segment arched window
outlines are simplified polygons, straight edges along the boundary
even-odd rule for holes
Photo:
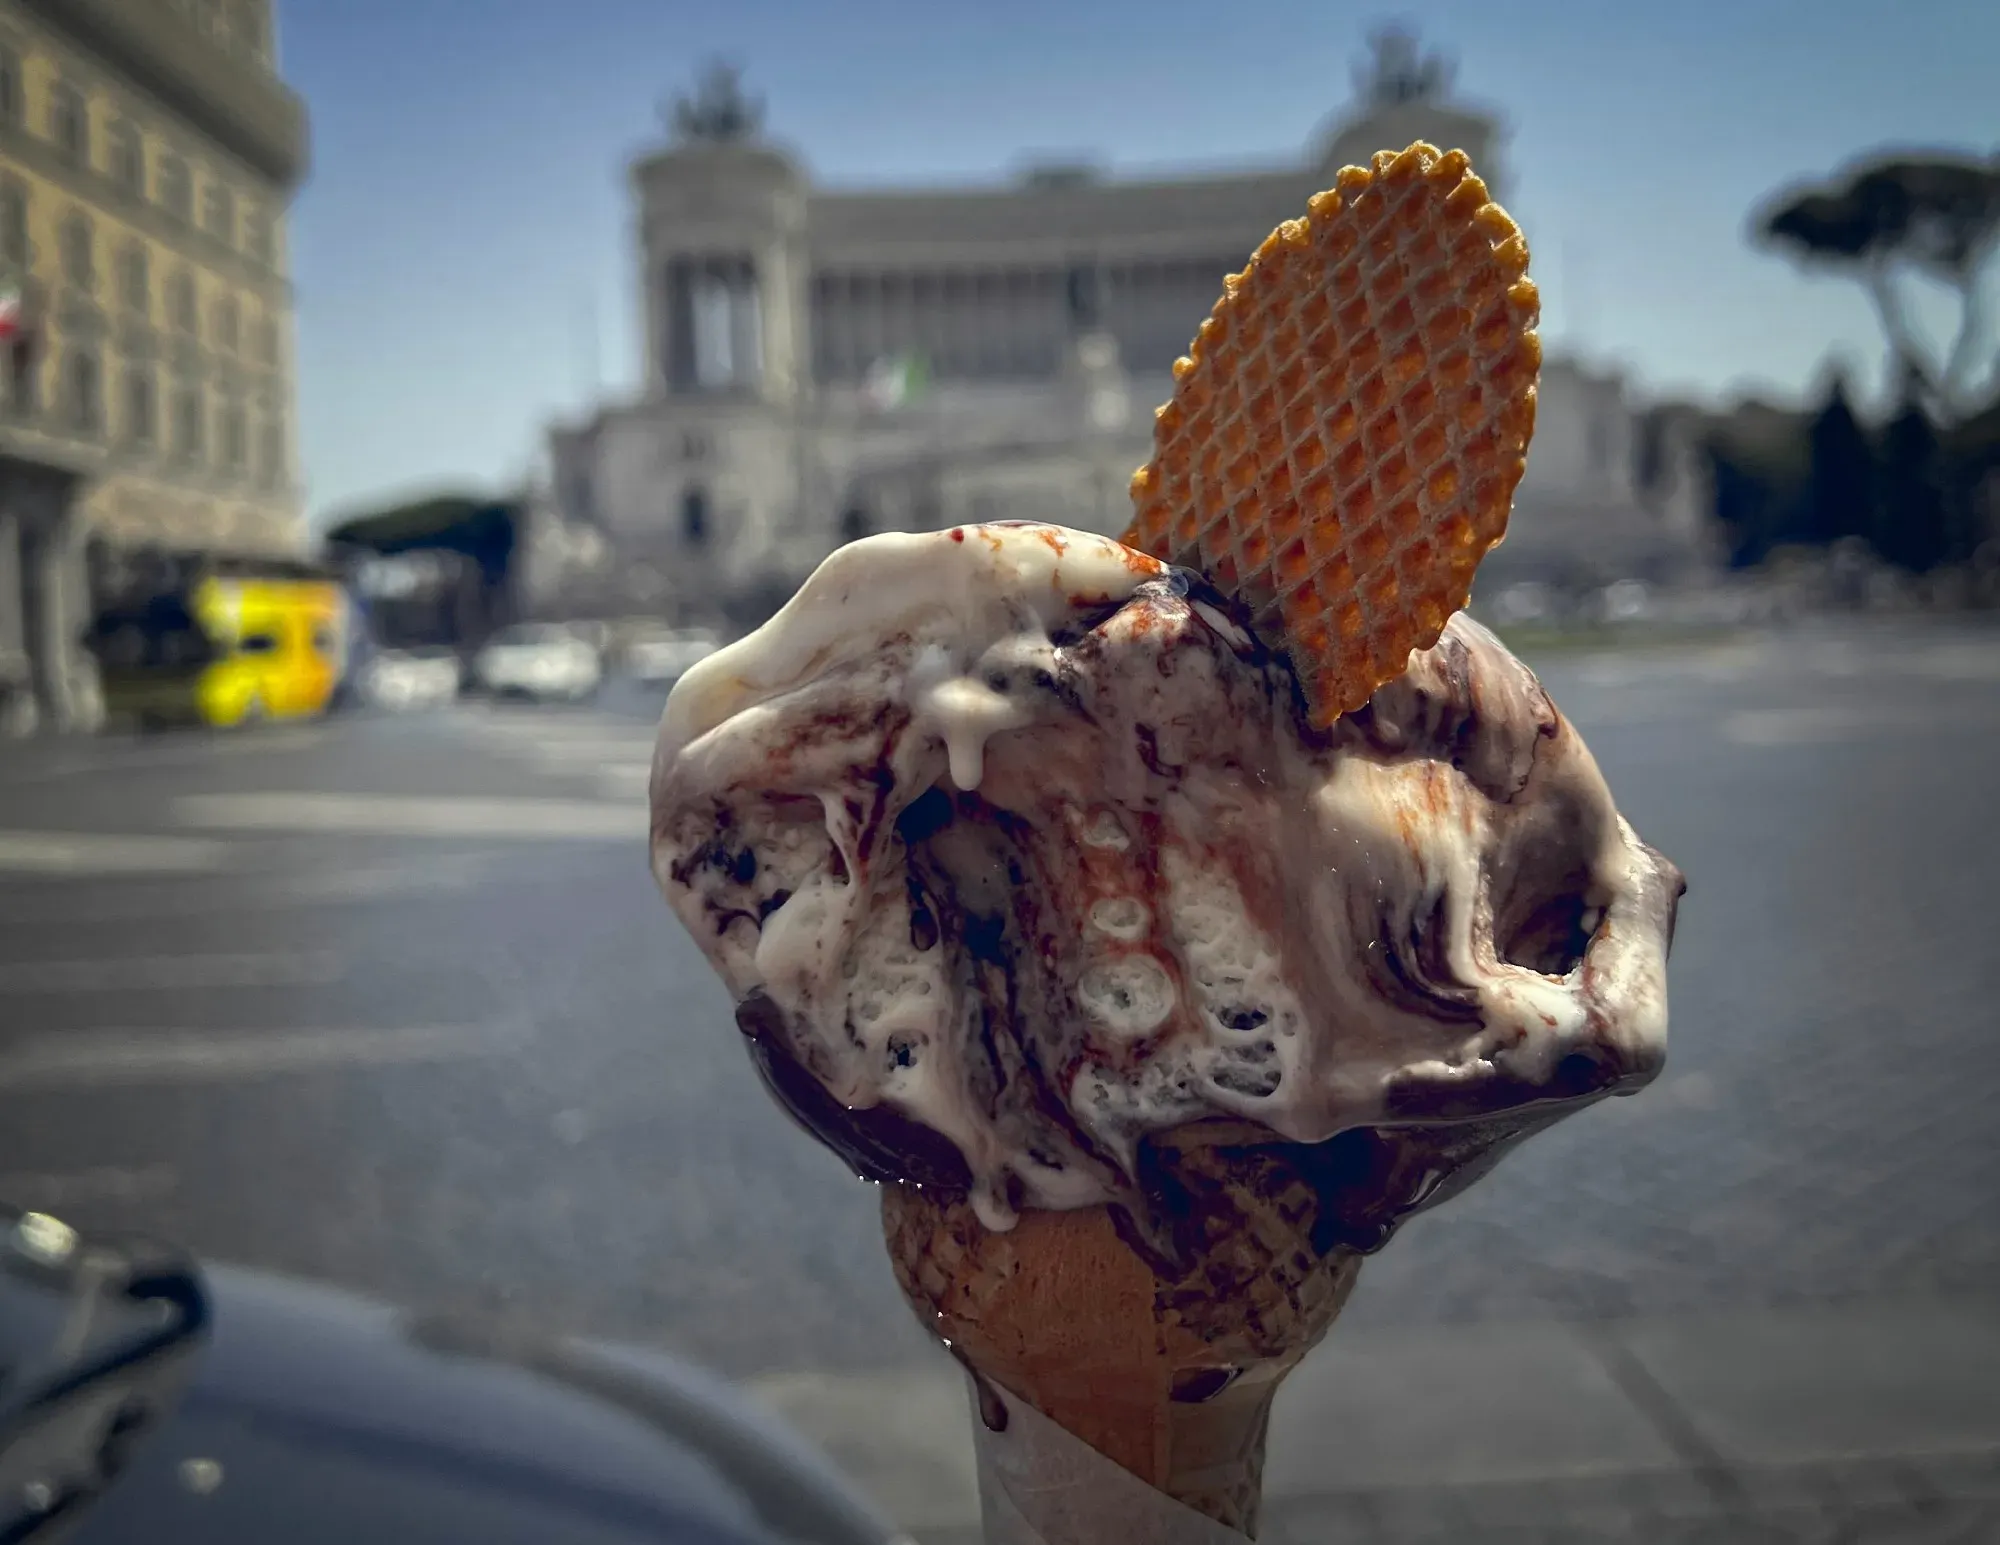
[[[145,190],[145,170],[143,142],[137,128],[128,121],[120,120],[111,127],[109,139],[109,170],[116,183],[129,194],[143,198]]]
[[[174,410],[176,453],[183,458],[192,461],[201,458],[204,437],[203,406],[203,392],[198,384],[184,383],[176,390]]]
[[[94,290],[96,283],[94,226],[89,216],[79,209],[70,212],[65,218],[60,234],[61,265],[65,277],[70,283],[87,290]]]
[[[158,173],[158,189],[160,202],[170,215],[182,221],[190,220],[192,212],[192,186],[188,166],[184,158],[175,153],[166,153],[160,159]]]
[[[18,269],[27,269],[31,263],[29,231],[29,196],[25,187],[18,183],[8,181],[0,184],[0,260]]]
[[[7,379],[7,408],[13,415],[24,418],[32,416],[39,410],[39,365],[36,353],[27,341],[17,337],[6,349]]]
[[[272,263],[274,250],[273,230],[269,214],[255,205],[246,205],[242,214],[245,250],[254,261],[267,266]]]
[[[233,246],[235,239],[236,207],[233,192],[219,181],[212,180],[207,183],[204,199],[203,225],[209,234]]]
[[[257,362],[266,366],[275,366],[278,362],[278,333],[275,319],[267,315],[258,318],[254,326],[254,356]]]
[[[232,471],[239,471],[244,467],[247,457],[247,429],[245,411],[241,403],[227,400],[219,412],[220,461],[224,467]]]
[[[150,314],[150,280],[148,254],[144,246],[136,241],[127,244],[121,251],[118,263],[118,287],[122,305],[143,318]]]
[[[231,295],[224,295],[217,300],[213,312],[213,334],[215,345],[228,352],[236,352],[240,339],[240,315],[237,299]]]
[[[77,87],[66,81],[58,81],[52,89],[50,99],[50,137],[65,156],[86,166],[90,160],[90,126],[86,99]]]
[[[0,44],[0,120],[13,125],[21,124],[24,114],[24,100],[20,57],[12,47]]]
[[[101,431],[103,421],[101,369],[97,356],[89,349],[72,347],[67,356],[64,390],[66,415],[69,427],[79,434],[96,435]]]
[[[168,281],[167,300],[170,321],[177,330],[191,334],[197,330],[198,324],[195,285],[191,274],[184,269],[173,274]]]
[[[681,523],[683,539],[688,545],[698,547],[706,545],[710,534],[710,515],[707,492],[701,486],[689,486],[684,492],[681,501]]]
[[[151,367],[131,365],[126,367],[124,378],[125,394],[124,408],[126,437],[136,444],[151,445],[157,436],[157,407],[153,375]]]

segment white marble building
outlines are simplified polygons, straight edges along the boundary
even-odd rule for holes
[[[1381,36],[1353,108],[1303,154],[1264,169],[1151,181],[1105,179],[1084,168],[1041,168],[1008,187],[855,193],[814,187],[797,159],[761,138],[758,113],[720,72],[679,107],[675,142],[632,167],[644,292],[645,384],[638,396],[551,431],[549,509],[567,527],[590,530],[636,602],[686,621],[747,622],[770,608],[836,543],[869,530],[933,528],[968,520],[1036,517],[1116,533],[1127,521],[1129,474],[1150,455],[1151,410],[1168,397],[1172,366],[1232,272],[1278,222],[1295,216],[1342,166],[1421,138],[1466,150],[1504,198],[1498,119],[1449,101],[1445,71],[1404,37]],[[1619,570],[1675,549],[1670,522],[1642,511],[1633,486],[1633,418],[1619,383],[1557,359],[1547,369],[1538,435],[1504,568],[1532,570],[1550,547],[1594,542]],[[559,606],[560,576],[545,574],[537,588]]]

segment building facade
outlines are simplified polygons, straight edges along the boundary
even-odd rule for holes
[[[0,718],[17,731],[35,722],[87,728],[98,713],[93,673],[83,644],[94,582],[150,552],[280,556],[303,550],[302,508],[294,455],[293,312],[286,247],[286,210],[307,166],[303,105],[278,76],[271,0],[0,0]]]
[[[878,529],[929,529],[975,519],[1038,518],[1116,534],[1129,518],[1129,476],[1151,453],[1152,409],[1169,397],[1172,368],[1232,273],[1280,221],[1297,216],[1342,167],[1420,139],[1465,149],[1496,191],[1505,193],[1498,118],[1452,100],[1448,71],[1401,33],[1379,35],[1351,107],[1299,155],[1264,167],[1156,180],[1111,180],[1084,166],[1037,167],[1008,187],[847,192],[813,187],[796,159],[760,135],[760,114],[723,72],[677,106],[673,144],[631,168],[643,299],[645,385],[638,397],[551,432],[549,500],[561,521],[599,532],[639,603],[691,622],[754,622],[838,542]],[[1635,508],[1623,383],[1557,362],[1550,371],[1531,474],[1567,534],[1569,509]],[[1531,519],[1518,521],[1516,555],[1534,550]]]

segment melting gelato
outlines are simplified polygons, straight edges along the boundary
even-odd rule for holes
[[[1252,1140],[1310,1146],[1349,1244],[1372,1249],[1403,1215],[1462,1186],[1514,1138],[1587,1100],[1643,1085],[1662,1064],[1667,1026],[1666,963],[1681,877],[1622,820],[1589,752],[1525,666],[1463,614],[1367,705],[1322,734],[1308,728],[1291,668],[1253,635],[1235,604],[1201,580],[1106,539],[1051,526],[1012,524],[872,537],[836,551],[768,625],[689,670],[668,699],[652,780],[654,865],[667,899],[734,994],[760,1071],[792,1112],[866,1175],[965,1188],[990,1228],[1007,1228],[1019,1209],[1119,1204],[1143,1216],[1163,1184],[1150,1145],[1191,1123],[1235,1123]]]

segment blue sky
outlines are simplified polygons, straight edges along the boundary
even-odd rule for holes
[[[1746,246],[1746,211],[1771,190],[1883,143],[1991,148],[2000,141],[2000,6],[1971,0],[1673,0],[1440,0],[1419,11],[1273,0],[1242,8],[1219,0],[790,0],[279,0],[282,67],[313,115],[314,169],[293,210],[302,453],[314,519],[433,485],[498,486],[527,468],[548,417],[637,384],[639,347],[624,165],[662,135],[656,110],[713,55],[736,58],[769,106],[768,125],[823,182],[848,185],[1002,180],[1031,155],[1085,153],[1125,171],[1290,158],[1350,95],[1350,71],[1373,24],[1403,16],[1459,60],[1459,94],[1503,111],[1510,124],[1511,209],[1529,234],[1550,344],[1628,367],[1649,395],[1796,397],[1816,386],[1826,358],[1844,358],[1872,379],[1883,349],[1860,291]],[[1220,18],[1256,15],[1255,39]]]

